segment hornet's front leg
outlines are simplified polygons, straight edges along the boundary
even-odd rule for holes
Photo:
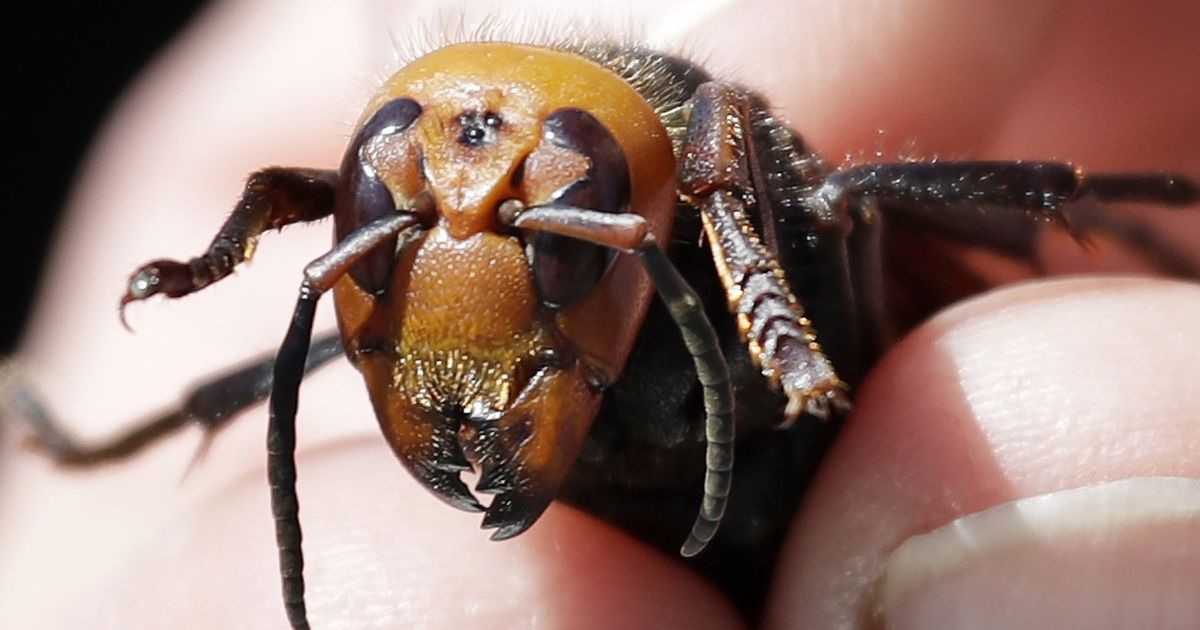
[[[61,465],[77,467],[93,466],[129,457],[188,424],[199,426],[210,436],[245,408],[265,399],[272,386],[273,356],[265,356],[206,380],[187,393],[179,406],[138,422],[122,433],[97,444],[81,444],[59,423],[20,368],[12,362],[0,366],[0,419],[23,420],[32,430],[36,445]],[[323,218],[332,214],[338,172],[327,170],[272,167],[256,172],[249,178],[240,201],[203,254],[186,262],[159,260],[144,265],[131,275],[121,306],[158,294],[174,298],[193,293],[229,275],[236,266],[250,257],[261,234],[267,230]],[[302,367],[306,371],[325,364],[343,352],[337,334],[322,336],[314,345]]]
[[[699,208],[718,273],[741,334],[765,377],[781,388],[786,397],[785,422],[793,422],[802,412],[826,418],[832,409],[849,407],[846,387],[818,343],[815,330],[791,287],[779,262],[754,228],[748,211],[766,202],[765,191],[756,190],[751,142],[751,96],[742,89],[719,83],[706,83],[697,90],[691,102],[691,115],[680,163],[680,185],[685,198]],[[849,217],[834,217],[830,222],[849,222]]]
[[[313,169],[272,167],[256,172],[249,177],[240,201],[203,254],[184,262],[162,259],[145,264],[132,274],[121,302],[122,311],[128,303],[161,294],[171,297],[180,297],[198,291],[227,276],[240,264],[252,256],[262,232],[297,223],[310,222],[332,215],[338,171]]]

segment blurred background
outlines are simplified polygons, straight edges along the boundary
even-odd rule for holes
[[[5,204],[10,223],[0,230],[7,305],[0,315],[0,355],[13,351],[29,314],[57,224],[86,151],[125,88],[200,9],[200,0],[118,6],[110,3],[86,3],[67,9],[50,2],[18,3],[7,11],[6,24],[12,46],[8,73],[15,81],[6,104],[10,150],[18,167]],[[1020,139],[1000,152],[1007,157],[1015,147],[1033,146],[1032,157],[1070,156],[1072,148],[1092,146],[1084,133],[1064,145],[1061,133],[1044,142],[1037,139],[1051,125],[1074,121],[1075,113],[1036,112],[1043,122],[1017,134]],[[1060,233],[1058,249],[1083,262],[1077,265],[1056,265],[1054,272],[1129,270],[1128,260],[1106,265],[1090,253],[1086,255]],[[1163,235],[1176,243],[1190,243],[1199,234],[1194,215],[1180,213],[1160,218],[1170,226]],[[1150,12],[1146,29],[1175,18],[1171,9]],[[1114,33],[1084,25],[1076,29],[1092,37],[1111,39]],[[1185,135],[1195,130],[1194,119],[1181,118],[1178,129]],[[1194,168],[1190,163],[1176,164],[1168,160],[1164,165],[1177,166],[1192,175]],[[1092,131],[1087,120],[1069,127]],[[1100,94],[1113,87],[1091,81]],[[1120,39],[1113,50],[1125,50],[1129,43]],[[1144,153],[1134,151],[1130,161],[1136,164]],[[1110,158],[1102,167],[1121,160]],[[1114,52],[1110,55],[1118,61],[1122,55]],[[115,303],[119,286],[112,290]],[[1080,83],[1088,86],[1087,76]]]
[[[69,6],[48,2],[17,3],[5,11],[11,61],[6,63],[10,92],[6,103],[7,145],[17,166],[4,203],[10,223],[0,229],[0,246],[5,274],[6,307],[0,310],[0,354],[10,353],[17,344],[39,283],[44,261],[53,243],[53,235],[74,179],[99,126],[105,120],[119,95],[161,48],[175,36],[203,4],[198,0],[180,0],[162,3],[82,3]]]

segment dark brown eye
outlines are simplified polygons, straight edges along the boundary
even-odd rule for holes
[[[589,163],[586,175],[552,194],[546,205],[570,206],[610,213],[626,212],[629,201],[629,176],[627,163],[622,150],[608,129],[592,115],[580,109],[559,109],[548,115],[543,125],[543,141],[586,157]],[[615,252],[607,248],[558,235],[538,233],[529,240],[528,254],[541,299],[547,306],[558,308],[568,305],[583,296],[597,284],[615,257]]]
[[[391,193],[373,166],[365,159],[364,150],[373,140],[398,134],[408,129],[421,113],[421,106],[411,99],[403,98],[389,102],[379,109],[362,127],[349,146],[342,163],[335,205],[335,236],[340,241],[357,228],[397,210]],[[349,273],[356,283],[368,293],[376,294],[386,289],[393,266],[394,244],[389,247],[382,246],[362,259]]]

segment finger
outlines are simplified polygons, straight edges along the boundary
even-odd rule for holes
[[[348,9],[337,3],[225,3],[214,7],[145,76],[105,133],[75,196],[77,209],[69,221],[25,350],[30,369],[57,410],[84,439],[111,434],[138,416],[175,402],[188,383],[231,362],[273,347],[281,336],[304,263],[328,248],[328,227],[289,231],[285,238],[268,237],[260,257],[239,277],[187,301],[148,304],[131,316],[139,334],[131,338],[116,325],[115,306],[127,274],[145,259],[198,251],[227,212],[245,174],[265,164],[336,165],[351,123],[392,55],[392,43],[369,3]],[[62,609],[61,600],[85,602],[89,611],[115,594],[114,574],[153,582],[150,574],[122,573],[130,557],[155,558],[168,524],[191,520],[209,523],[194,505],[220,503],[211,497],[244,476],[262,480],[264,414],[260,410],[233,424],[216,441],[204,464],[182,486],[179,481],[196,445],[196,435],[184,435],[134,460],[101,472],[65,474],[26,457],[9,457],[0,516],[6,569],[0,576],[0,606],[20,625],[39,628],[75,611]],[[307,461],[302,450],[342,437],[378,433],[360,379],[343,365],[305,385],[301,422],[301,465]],[[248,552],[236,558],[250,563],[249,541],[201,539],[196,554],[226,546]],[[217,587],[256,594],[230,561]],[[612,573],[579,570],[576,582],[555,582],[565,589]],[[140,598],[132,585],[114,608],[137,600],[151,606],[170,602]],[[256,561],[274,562],[273,542],[257,549]],[[431,15],[386,15],[400,23],[428,21]],[[260,515],[238,522],[270,524],[265,500]],[[656,579],[662,575],[635,561],[628,566]],[[307,514],[321,514],[300,485]],[[277,612],[278,592],[260,602]],[[261,585],[276,590],[279,577],[272,574]],[[393,460],[391,474],[412,484]],[[464,516],[442,507],[442,519]],[[195,606],[221,606],[197,597]],[[436,531],[443,520],[424,522]]]
[[[1062,16],[1058,35],[1037,72],[1032,74],[986,154],[994,157],[1073,161],[1091,172],[1165,170],[1200,179],[1200,84],[1191,78],[1200,63],[1200,43],[1194,35],[1200,24],[1200,6],[1193,3],[1161,3],[1143,6],[1108,0],[1100,3],[1076,2]],[[1048,230],[1042,249],[1043,267],[1053,273],[1135,270],[1145,273],[1163,273],[1161,268],[1121,243],[1113,234],[1093,233],[1096,248],[1085,252],[1065,231]],[[1152,228],[1151,237],[1159,248],[1170,248],[1193,269],[1200,269],[1200,211],[1196,208],[1165,210],[1126,204],[1109,211]],[[1085,203],[1075,209],[1082,213],[1098,211]]]
[[[606,525],[571,509],[556,505],[526,534],[505,543],[492,543],[478,526],[478,515],[452,511],[412,481],[382,442],[364,438],[337,443],[303,453],[300,462],[301,514],[304,527],[309,618],[315,627],[402,628],[504,627],[637,628],[732,628],[740,625],[734,611],[698,577],[672,559],[653,552]],[[80,622],[94,628],[276,628],[284,619],[266,489],[259,474],[249,474],[176,515],[169,529],[142,545],[132,565],[115,575]]]
[[[1060,16],[1055,38],[1037,72],[1029,76],[1020,99],[1016,100],[992,150],[1000,155],[1018,155],[1036,159],[1071,158],[1093,169],[1169,169],[1195,173],[1200,170],[1200,83],[1194,80],[1195,69],[1200,65],[1200,43],[1194,35],[1200,27],[1200,5],[1193,3],[1162,3],[1139,5],[1114,0],[1098,2],[1072,2]]]
[[[920,156],[954,155],[983,146],[1016,97],[1031,70],[1037,67],[1058,24],[1059,2],[965,3],[942,0],[834,3],[817,1],[725,3],[721,11],[698,26],[693,37],[698,53],[711,56],[711,66],[765,93],[780,112],[816,146],[832,158],[879,149],[887,159],[906,147]]]
[[[901,601],[880,602],[885,561],[906,538],[1010,501],[1120,479],[1144,477],[1199,477],[1200,426],[1195,423],[1200,393],[1194,386],[1194,366],[1200,342],[1193,315],[1200,307],[1200,288],[1193,284],[1127,279],[1088,279],[1026,285],[986,296],[937,316],[893,350],[863,386],[855,413],[831,454],[796,523],[773,592],[769,618],[775,627],[823,627],[866,622],[881,606],[899,618]],[[1007,567],[993,555],[952,568],[995,573],[968,602],[993,601],[977,610],[1017,611],[1023,616],[1009,617],[1009,627],[1027,627],[1051,606],[1070,607],[1088,619],[1087,606],[1110,612],[1132,604],[1122,596],[1154,592],[1165,611],[1180,606],[1179,561],[1194,574],[1196,557],[1171,551],[1197,547],[1200,514],[1160,513],[1152,523],[1106,522],[1103,517],[1157,502],[1155,485],[1148,490],[1110,499],[1130,502],[1107,512],[1056,513],[1060,523],[1084,520],[1109,536],[1071,541],[1040,538],[1038,527],[1024,532],[981,530],[980,548],[1006,533],[1008,550],[1041,550],[1030,562]],[[1112,579],[1120,565],[1098,563],[1099,569],[1064,574],[1053,566],[1065,558],[1091,558],[1129,552],[1130,545],[1163,562],[1142,564],[1123,579]],[[935,596],[932,578],[926,590],[902,583],[909,612]],[[1148,526],[1164,533],[1159,539],[1138,539],[1121,549],[1104,548],[1105,540],[1127,541]],[[1108,593],[1103,586],[1144,581],[1159,587]],[[1071,591],[1090,594],[1086,601],[1066,596]],[[938,617],[925,617],[925,627],[939,627]],[[971,627],[992,627],[982,617]]]
[[[128,273],[147,259],[199,251],[228,212],[246,173],[266,163],[333,164],[346,130],[337,113],[355,78],[343,70],[352,66],[362,47],[295,46],[296,42],[314,41],[317,29],[332,42],[352,39],[362,28],[353,15],[327,3],[309,3],[295,13],[264,11],[265,3],[230,3],[212,6],[143,76],[102,134],[73,196],[74,209],[64,226],[22,353],[34,380],[75,434],[90,440],[115,433],[136,419],[178,401],[180,393],[197,378],[278,344],[303,263],[328,246],[328,233],[295,231],[284,246],[261,259],[245,283],[231,282],[199,300],[153,304],[154,318],[132,313],[139,334],[131,337],[117,324],[115,306]],[[61,618],[75,612],[61,602],[101,602],[112,577],[186,507],[252,470],[262,472],[265,415],[260,411],[235,424],[217,440],[205,463],[184,483],[179,482],[199,439],[187,433],[128,462],[100,471],[64,473],[32,457],[8,456],[0,514],[0,556],[6,558],[0,576],[0,607],[17,627],[70,627]],[[345,395],[331,400],[347,420],[339,431],[371,430],[370,410],[364,399]],[[296,96],[307,80],[326,87]]]

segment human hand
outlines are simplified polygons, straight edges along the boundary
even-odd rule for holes
[[[302,264],[328,247],[326,227],[269,238],[252,268],[192,299],[135,307],[133,338],[108,318],[127,274],[147,259],[198,251],[229,208],[243,175],[265,164],[335,165],[358,107],[390,67],[387,27],[401,39],[431,11],[411,5],[263,2],[217,4],[149,73],[114,120],[82,182],[66,234],[26,348],[27,363],[60,413],[84,436],[106,435],[146,411],[170,404],[195,377],[274,345],[283,334]],[[1200,346],[1200,292],[1195,285],[1143,280],[1096,279],[1069,283],[1044,283],[1003,291],[940,315],[891,351],[856,395],[857,409],[801,511],[767,617],[780,626],[825,627],[833,620],[862,620],[888,554],[908,536],[1011,500],[1103,481],[1144,476],[1200,477],[1200,396],[1191,377]],[[857,14],[845,3],[765,3],[715,8],[688,24],[647,17],[649,35],[668,40],[683,32],[716,70],[760,90],[826,155],[898,149],[914,139],[918,154],[1005,158],[1067,158],[1096,170],[1169,168],[1200,173],[1200,93],[1195,83],[1197,10],[1050,5],[961,7],[951,3],[875,5]],[[531,532],[503,544],[488,543],[474,517],[451,511],[411,481],[379,439],[358,376],[344,366],[316,376],[302,391],[300,472],[312,617],[318,627],[502,626],[729,627],[740,623],[720,596],[680,566],[587,516],[556,504]],[[85,474],[59,471],[26,455],[5,453],[0,493],[0,609],[13,627],[277,627],[283,624],[262,460],[263,412],[258,410],[221,433],[202,466],[179,483],[197,438],[179,437],[128,463]],[[1007,586],[1057,574],[1030,565],[985,588],[991,602],[1004,601]],[[1119,588],[1175,578],[1145,567],[1088,602],[1119,602]],[[1164,217],[1181,243],[1200,243],[1195,215]],[[1052,241],[1055,269],[1074,269],[1083,257]],[[1134,528],[1156,534],[1140,551],[1172,541],[1159,522]],[[1195,533],[1174,546],[1196,567]],[[681,2],[652,8],[685,16]]]

